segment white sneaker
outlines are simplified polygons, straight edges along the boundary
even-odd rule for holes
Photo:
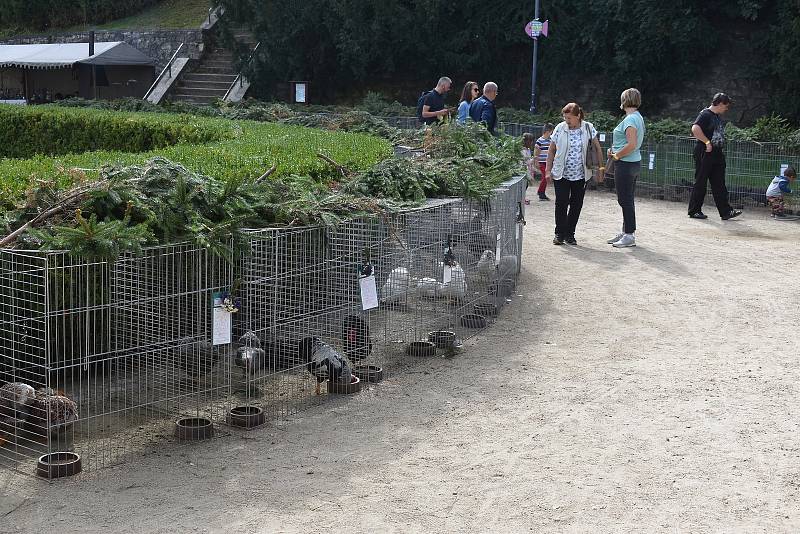
[[[624,233],[619,233],[614,237],[610,239],[607,240],[608,245],[609,244],[613,244],[621,239],[624,235]]]
[[[612,244],[613,247],[620,248],[631,247],[636,246],[634,234],[624,234],[621,238]]]

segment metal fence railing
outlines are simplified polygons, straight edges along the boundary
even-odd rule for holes
[[[731,204],[735,207],[751,207],[766,206],[765,192],[773,177],[780,174],[782,166],[789,165],[797,167],[800,163],[800,152],[784,149],[777,143],[765,143],[742,141],[727,142],[726,151],[727,168],[726,182],[730,195]],[[642,148],[642,169],[637,188],[637,195],[658,199],[687,202],[694,182],[694,163],[692,154],[695,144],[694,138],[679,136],[666,136],[657,142],[646,140]],[[519,137],[528,132],[538,137],[542,131],[542,125],[500,122],[500,127],[506,134]],[[415,129],[420,126],[415,117],[384,117],[385,122],[402,129]],[[611,144],[611,132],[601,132],[600,137],[604,152]],[[604,187],[613,189],[613,181],[609,181]],[[797,201],[789,200],[793,208],[797,209]],[[708,202],[713,202],[709,187]]]

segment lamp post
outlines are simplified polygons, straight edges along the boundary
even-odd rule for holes
[[[538,36],[531,35],[534,39],[533,52],[532,65],[531,88],[531,95],[530,112],[535,115],[536,111],[536,87],[538,56]],[[535,0],[534,19],[538,21],[540,9],[540,0]]]

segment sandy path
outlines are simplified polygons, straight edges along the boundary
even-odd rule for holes
[[[0,473],[0,532],[559,532],[800,532],[800,342],[795,319],[800,303],[795,281],[800,261],[800,223],[780,223],[755,210],[732,222],[688,220],[683,204],[638,200],[640,227],[637,249],[615,250],[603,243],[619,225],[618,207],[610,194],[588,196],[576,247],[551,246],[551,204],[532,202],[519,297],[502,311],[502,320],[467,345],[467,351],[450,360],[427,360],[352,399],[330,399],[286,425],[159,452],[87,479],[48,484]],[[787,288],[770,290],[773,280],[787,282]]]

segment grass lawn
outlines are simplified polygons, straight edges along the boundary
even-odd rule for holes
[[[64,32],[78,32],[90,29],[103,30],[138,30],[161,29],[198,29],[207,17],[210,4],[209,0],[165,0],[135,15],[98,25],[80,25],[64,28],[52,28],[41,34],[50,34]],[[35,34],[40,32],[15,31],[10,29],[0,28],[0,38],[9,38],[16,34]]]

